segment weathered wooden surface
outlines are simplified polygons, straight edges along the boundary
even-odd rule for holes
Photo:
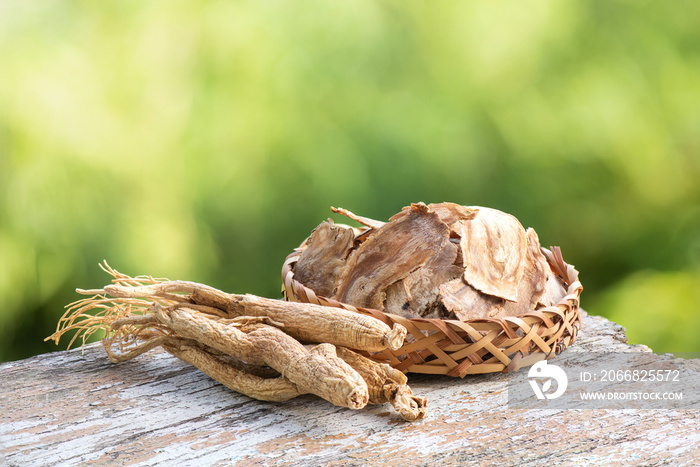
[[[384,465],[698,465],[700,453],[700,410],[508,410],[505,374],[453,378],[411,374],[409,381],[416,394],[428,397],[429,417],[421,422],[402,422],[389,405],[371,406],[359,411],[335,407],[320,399],[307,395],[285,403],[259,402],[233,392],[163,351],[153,351],[132,361],[116,365],[110,363],[100,345],[90,345],[82,355],[80,349],[54,353],[0,365],[0,448],[0,462],[11,466],[44,465]],[[623,328],[600,317],[586,317],[578,342],[558,358],[577,359],[594,350],[650,351],[644,346],[627,346]]]

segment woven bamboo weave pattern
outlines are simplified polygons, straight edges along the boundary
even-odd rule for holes
[[[574,342],[581,323],[579,303],[582,286],[578,279],[578,273],[574,267],[565,263],[558,246],[550,249],[541,248],[552,270],[563,280],[568,292],[555,306],[543,307],[519,316],[467,320],[411,319],[374,309],[357,307],[318,295],[312,290],[294,278],[294,268],[303,250],[298,248],[286,258],[282,271],[286,300],[305,302],[340,308],[375,317],[391,327],[396,322],[408,329],[408,338],[402,347],[395,351],[387,350],[370,354],[362,353],[380,362],[387,363],[404,372],[447,375],[457,377],[463,377],[469,374],[500,372],[512,372],[541,360],[552,358]]]

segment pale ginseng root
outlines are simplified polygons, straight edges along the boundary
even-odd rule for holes
[[[313,305],[285,302],[248,295],[231,295],[202,284],[153,278],[149,276],[131,278],[111,269],[105,264],[104,269],[114,277],[113,284],[98,290],[79,292],[99,294],[72,304],[59,322],[56,332],[48,338],[56,340],[70,330],[78,330],[71,343],[82,334],[83,340],[99,328],[108,333],[103,342],[109,358],[114,362],[125,361],[159,346],[180,359],[191,364],[231,389],[259,400],[284,401],[302,394],[315,394],[337,405],[358,409],[370,402],[376,404],[391,402],[405,420],[414,420],[425,417],[425,400],[413,396],[402,373],[386,365],[376,363],[344,348],[324,343],[308,350],[286,332],[303,336],[305,342],[326,339],[359,347],[358,343],[364,343],[368,350],[397,346],[396,341],[403,341],[404,327],[391,329],[377,320],[350,312]],[[351,323],[350,329],[352,337],[343,336],[347,321]],[[339,312],[350,316],[334,322]],[[236,316],[251,311],[259,316]],[[309,326],[314,316],[316,329]],[[276,322],[278,316],[287,323]],[[291,311],[284,305],[291,305]]]
[[[99,266],[113,277],[112,283],[100,289],[90,290],[77,289],[78,293],[105,297],[110,296],[122,299],[130,299],[143,305],[143,301],[157,302],[163,305],[182,303],[210,307],[209,310],[218,316],[231,318],[241,316],[265,316],[284,327],[284,331],[296,339],[308,342],[327,343],[372,352],[380,351],[385,349],[396,350],[402,347],[407,331],[401,324],[394,324],[392,328],[375,318],[338,308],[306,303],[281,301],[248,294],[229,294],[208,285],[187,281],[172,281],[145,276],[130,277],[113,269],[106,262]],[[74,303],[60,322],[57,331],[61,329],[61,324],[68,325],[72,324],[70,310],[81,306],[81,301]]]
[[[181,360],[191,364],[209,376],[235,391],[259,400],[272,401],[285,401],[306,393],[287,378],[267,368],[248,364],[224,354],[218,354],[214,350],[185,339],[176,339],[170,338],[163,345],[164,349]],[[375,405],[390,403],[404,420],[413,421],[425,418],[427,414],[427,404],[425,398],[415,396],[407,383],[406,376],[401,372],[385,364],[375,362],[352,351],[341,347],[335,347],[336,354],[361,375],[368,387],[369,403]]]
[[[152,335],[157,338],[165,350],[180,359],[196,367],[207,375],[233,390],[259,400],[270,401],[285,401],[306,393],[287,378],[270,368],[249,364],[189,339]],[[403,373],[386,364],[378,363],[343,347],[335,347],[336,355],[357,371],[367,384],[370,404],[379,404],[390,403],[404,420],[413,421],[425,418],[427,411],[426,398],[414,396]],[[327,348],[332,351],[332,347]]]
[[[301,392],[317,395],[336,405],[357,409],[364,407],[369,402],[369,397],[367,385],[359,374],[341,359],[336,356],[335,347],[331,344],[320,344],[309,351],[296,340],[275,327],[261,323],[264,319],[252,317],[242,317],[231,319],[212,317],[188,308],[177,306],[165,308],[154,303],[154,313],[157,319],[179,336],[195,340],[222,353],[233,356],[250,364],[271,367],[287,378],[298,387]]]
[[[104,342],[109,358],[114,362],[127,360],[159,346],[166,346],[171,338],[187,339],[243,361],[249,364],[273,368],[298,388],[299,393],[315,394],[336,405],[356,409],[363,408],[369,401],[367,385],[360,375],[336,355],[333,344],[320,344],[309,351],[295,339],[271,325],[272,321],[266,317],[252,317],[224,318],[189,308],[182,304],[163,305],[155,301],[148,306],[143,301],[135,302],[133,298],[111,299],[99,296],[79,302],[68,316],[64,316],[56,333],[50,337],[57,341],[66,331],[74,329],[84,333],[89,333],[101,328],[109,333]],[[102,308],[101,315],[95,317],[86,313],[92,308]],[[239,387],[241,393],[248,394],[246,387]],[[120,348],[117,353],[111,349],[115,344]],[[211,374],[213,378],[219,380],[219,375]],[[192,359],[196,352],[188,352]]]
[[[247,364],[235,358],[217,352],[213,349],[188,339],[166,337],[162,344],[164,349],[176,357],[196,367],[201,371],[230,389],[256,399],[267,401],[285,401],[304,394],[292,381],[270,368]],[[391,403],[401,417],[408,422],[425,418],[427,411],[426,398],[414,396],[407,384],[407,378],[403,373],[385,364],[375,362],[348,349],[336,347],[336,354],[361,375],[368,387],[370,404],[377,404]]]
[[[304,393],[287,378],[283,376],[265,377],[254,374],[254,366],[246,364],[230,357],[223,355],[217,355],[198,346],[179,342],[165,343],[162,347],[172,355],[196,367],[201,371],[230,389],[255,399],[266,401],[275,401],[279,402],[287,401]]]
[[[339,308],[299,302],[289,302],[261,297],[249,294],[229,294],[209,286],[187,281],[163,281],[146,285],[109,285],[97,290],[78,290],[80,294],[97,295],[108,295],[119,298],[130,299],[144,298],[162,302],[195,304],[209,307],[219,316],[232,318],[242,316],[265,316],[280,324],[286,333],[297,339],[307,342],[327,343],[372,352],[380,351],[385,349],[396,350],[402,346],[407,331],[401,324],[394,324],[393,329],[375,318]]]
[[[120,343],[114,341],[135,331],[131,323],[138,323],[143,320],[124,318],[114,325],[115,334],[103,340],[104,347],[111,361],[115,363],[128,360],[155,347],[162,346],[167,352],[181,360],[194,366],[207,375],[232,390],[258,400],[279,402],[286,401],[303,394],[296,385],[276,371],[269,368],[247,364],[238,359],[216,351],[192,339],[187,339],[150,330],[144,330],[138,333],[143,343],[125,352],[115,352],[112,346]]]
[[[405,374],[389,365],[377,362],[342,347],[336,347],[337,355],[345,361],[360,374],[368,385],[370,404],[381,404],[389,402],[404,420],[411,421],[425,418],[427,414],[427,403],[426,398],[414,396],[411,389],[407,384],[407,378]]]

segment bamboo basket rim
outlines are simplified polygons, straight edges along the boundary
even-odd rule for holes
[[[405,327],[414,340],[393,351],[388,349],[372,353],[361,351],[359,353],[407,373],[437,374],[463,378],[467,375],[500,372],[509,373],[543,360],[553,358],[574,342],[581,327],[580,298],[583,287],[578,278],[578,271],[564,261],[559,247],[541,248],[553,272],[561,278],[567,288],[566,294],[556,305],[543,307],[521,315],[496,318],[483,318],[464,321],[434,319],[408,318],[374,309],[357,307],[318,295],[312,290],[294,278],[294,267],[305,248],[299,247],[286,257],[282,270],[285,299],[341,308],[374,317],[391,327],[397,323]]]

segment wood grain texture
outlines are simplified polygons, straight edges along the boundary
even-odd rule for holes
[[[359,411],[341,408],[313,396],[304,396],[285,402],[259,402],[231,391],[190,366],[158,349],[128,362],[111,365],[99,343],[80,350],[56,352],[0,365],[0,463],[11,466],[42,465],[328,465],[335,466],[358,465],[467,465],[528,466],[551,465],[696,465],[700,454],[700,410],[508,410],[505,374],[469,376],[463,379],[410,374],[409,382],[416,395],[428,397],[428,417],[415,423],[403,422],[388,404],[371,406]],[[623,328],[600,317],[586,317],[578,342],[556,358],[583,359],[593,350],[650,351],[645,346],[628,346]]]

